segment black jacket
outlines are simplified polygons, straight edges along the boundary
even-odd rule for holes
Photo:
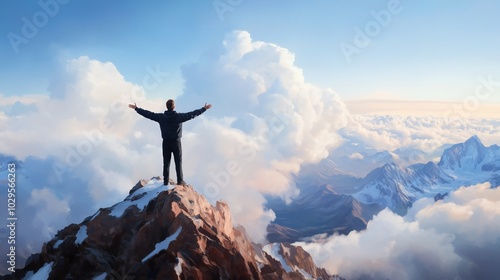
[[[162,138],[165,140],[179,140],[182,136],[182,123],[192,119],[206,111],[205,108],[198,109],[190,112],[184,113],[178,113],[175,111],[166,111],[163,113],[154,113],[147,110],[136,107],[135,111],[141,115],[145,117],[154,121],[158,122],[160,126]]]

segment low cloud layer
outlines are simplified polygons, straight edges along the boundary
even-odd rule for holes
[[[423,116],[375,115],[351,115],[351,121],[341,132],[344,138],[356,143],[367,144],[378,151],[387,150],[392,151],[399,148],[412,148],[430,152],[440,149],[441,145],[459,143],[463,142],[472,136],[477,135],[485,145],[489,145],[498,144],[500,139],[500,132],[496,127],[500,124],[500,120],[496,119],[469,119],[461,121],[452,118],[433,116]]]
[[[428,116],[445,117],[447,116],[451,118],[460,119],[460,117],[464,117],[477,118],[500,118],[500,103],[486,102],[485,98],[478,98],[473,92],[468,96],[464,96],[462,102],[442,101],[426,101],[382,99],[374,100],[356,100],[346,101],[346,105],[351,113],[356,114],[383,115],[390,115],[415,116],[424,117]],[[490,92],[486,93],[490,95],[498,94],[499,86],[490,88]]]
[[[366,230],[359,232],[354,231],[346,236],[316,236],[314,243],[300,243],[307,251],[311,253],[316,261],[333,273],[337,273],[348,279],[495,279],[500,273],[498,262],[500,255],[500,240],[498,236],[500,229],[500,188],[491,189],[489,183],[467,187],[462,187],[453,192],[443,200],[435,203],[433,199],[424,199],[417,201],[406,216],[402,217],[395,214],[386,209],[381,212],[369,222]]]

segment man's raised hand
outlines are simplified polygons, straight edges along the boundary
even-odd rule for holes
[[[129,108],[136,109],[137,108],[136,103],[132,104],[129,104],[128,106]]]
[[[213,106],[210,104],[205,103],[204,108],[208,110],[209,109]]]

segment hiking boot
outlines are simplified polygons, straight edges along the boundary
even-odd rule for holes
[[[184,181],[181,181],[176,184],[179,185],[185,186],[188,184]]]

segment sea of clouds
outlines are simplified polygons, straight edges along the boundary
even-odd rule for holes
[[[242,224],[254,241],[265,242],[266,226],[276,217],[272,211],[264,207],[265,195],[276,195],[290,201],[297,193],[292,177],[304,164],[320,162],[345,141],[369,143],[374,149],[385,150],[408,147],[430,150],[447,143],[462,142],[475,133],[487,144],[499,143],[498,120],[474,120],[452,124],[444,117],[363,116],[351,114],[338,94],[332,90],[308,83],[290,51],[274,44],[253,40],[247,31],[235,31],[228,34],[219,49],[205,53],[197,62],[184,65],[182,72],[185,83],[184,91],[176,100],[177,110],[183,112],[200,108],[207,101],[215,106],[201,116],[184,125],[183,154],[185,180],[213,202],[222,198],[229,203],[235,223]],[[137,181],[162,174],[161,139],[158,125],[136,114],[126,104],[136,102],[139,107],[161,113],[165,108],[165,102],[172,94],[166,93],[162,99],[148,98],[145,85],[129,83],[113,64],[83,56],[68,61],[54,77],[49,87],[50,95],[25,95],[2,98],[0,104],[0,152],[23,160],[24,175],[19,182],[21,225],[17,237],[26,244],[25,253],[39,251],[43,242],[52,238],[57,231],[71,222],[77,223],[101,207],[109,206],[122,200]],[[413,225],[384,210],[373,222],[386,218],[411,229]],[[176,178],[172,166],[171,177]],[[30,232],[40,232],[35,237]]]
[[[333,273],[337,273],[349,279],[496,279],[500,272],[497,261],[500,257],[500,188],[491,188],[489,183],[466,187],[462,187],[454,191],[442,201],[435,202],[431,197],[417,201],[404,218],[386,209],[379,213],[368,224],[365,231],[353,231],[346,236],[316,236],[312,238],[313,242],[304,242],[296,243],[312,254],[317,263]]]

